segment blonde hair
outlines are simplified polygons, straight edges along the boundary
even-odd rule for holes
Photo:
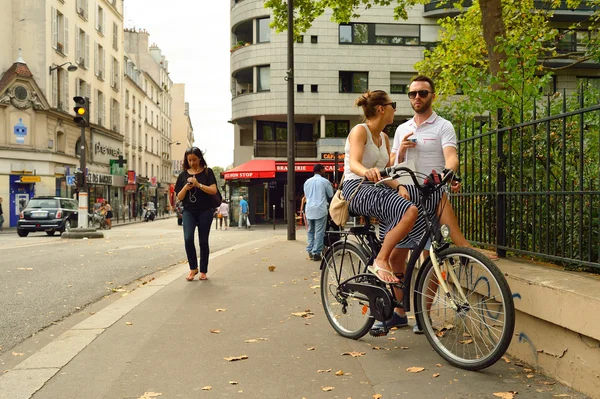
[[[372,91],[368,90],[355,100],[355,106],[359,106],[362,107],[365,121],[375,116],[377,111],[376,110],[377,106],[386,104],[388,101],[388,95],[385,91],[381,90],[376,90]]]

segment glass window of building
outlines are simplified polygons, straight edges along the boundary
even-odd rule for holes
[[[269,91],[270,89],[270,66],[260,66],[262,67],[258,67],[258,91]]]
[[[257,20],[257,39],[259,43],[271,42],[270,41],[270,28],[269,26],[270,22],[270,18],[263,18]]]
[[[368,72],[355,72],[339,71],[339,93],[364,93],[368,88]]]
[[[390,72],[390,93],[403,94],[408,93],[408,87],[410,83],[411,78],[416,75],[415,73],[405,72]]]

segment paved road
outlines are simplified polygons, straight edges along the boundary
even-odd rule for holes
[[[32,335],[117,290],[127,291],[127,285],[133,282],[141,283],[144,277],[186,261],[181,227],[177,225],[175,218],[120,226],[104,231],[105,238],[92,240],[69,240],[48,236],[44,233],[33,233],[23,239],[14,234],[0,234],[0,352],[5,352]],[[210,242],[212,252],[231,246],[252,236],[254,232],[235,228],[224,231],[211,231]],[[280,228],[274,234],[284,234],[284,229]],[[273,234],[272,230],[265,229],[265,234]]]

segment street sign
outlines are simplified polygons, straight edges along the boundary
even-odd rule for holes
[[[41,182],[41,176],[21,176],[19,180],[23,183],[32,183]]]

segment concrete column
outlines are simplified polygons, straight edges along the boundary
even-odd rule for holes
[[[325,115],[321,115],[320,120],[320,136],[321,138],[325,138],[326,136],[326,119]]]

